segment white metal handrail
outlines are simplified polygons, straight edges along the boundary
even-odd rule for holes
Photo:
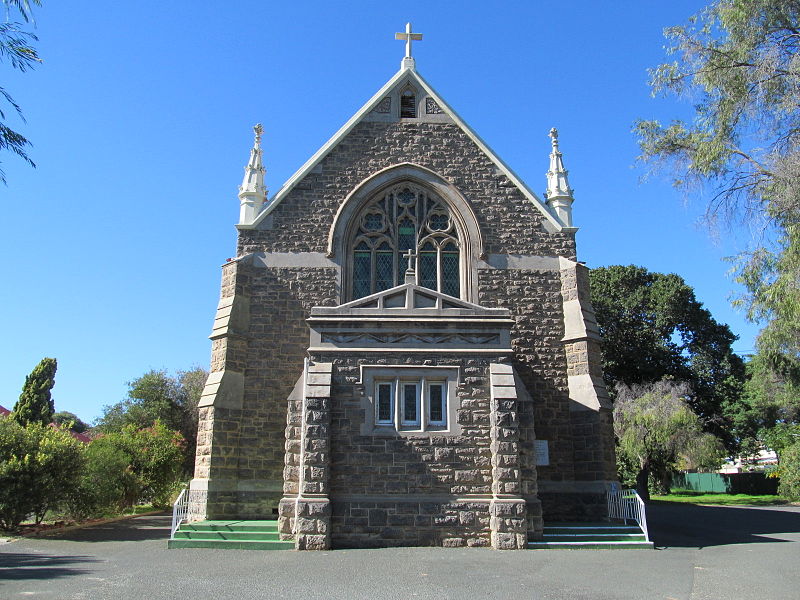
[[[201,512],[200,508],[204,507],[207,497],[207,490],[192,490],[186,488],[183,489],[173,505],[173,512],[170,539],[174,539],[175,534],[182,522],[188,521],[190,514],[197,514]],[[191,510],[193,506],[195,510]]]
[[[634,489],[612,489],[607,492],[608,518],[624,520],[627,524],[628,521],[635,521],[643,532],[646,541],[650,541],[647,525],[645,505],[642,499]]]

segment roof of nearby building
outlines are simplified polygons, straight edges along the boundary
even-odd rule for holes
[[[3,417],[10,415],[11,411],[0,405],[0,416],[5,416]]]

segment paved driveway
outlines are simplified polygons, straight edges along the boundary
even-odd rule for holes
[[[150,516],[78,530],[54,538],[21,540],[0,545],[0,598],[97,599],[244,599],[271,598],[334,599],[386,598],[391,599],[624,599],[800,599],[800,507],[745,508],[737,507],[700,507],[662,504],[649,507],[652,535],[659,550],[561,551],[556,550],[501,552],[482,549],[409,548],[374,550],[344,550],[320,553],[284,551],[165,550],[170,517]]]

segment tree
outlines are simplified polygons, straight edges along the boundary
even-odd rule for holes
[[[795,501],[800,501],[800,441],[797,441],[786,448],[781,456],[780,469],[780,482],[778,492],[789,499]]]
[[[652,273],[641,267],[631,265],[602,267],[590,271],[592,302],[602,337],[604,378],[612,392],[617,384],[631,385],[657,382],[666,377],[690,383],[691,391],[687,392],[689,405],[701,419],[706,430],[716,434],[731,448],[736,444],[729,431],[726,408],[738,400],[745,375],[743,361],[731,349],[736,338],[727,325],[718,323],[696,298],[693,290],[679,275]]]
[[[621,463],[634,467],[637,492],[646,501],[650,499],[649,482],[651,475],[668,491],[670,478],[678,462],[682,457],[698,466],[711,466],[721,460],[721,444],[712,434],[703,433],[700,421],[685,400],[691,391],[687,384],[668,380],[664,380],[654,383],[628,386],[618,385],[614,407],[614,427],[618,440],[618,456]]]
[[[28,515],[34,515],[38,525],[48,510],[57,508],[74,492],[83,466],[83,459],[79,443],[66,431],[34,422],[23,427],[11,419],[0,419],[0,527],[14,530]]]
[[[784,431],[790,431],[800,423],[800,386],[792,380],[784,377],[773,369],[769,360],[760,354],[755,354],[747,363],[747,379],[740,401],[729,405],[725,409],[731,420],[733,434],[739,442],[742,456],[754,456],[765,447],[779,452],[787,443],[784,439]]]
[[[185,455],[182,463],[185,472],[190,473],[193,467],[197,432],[197,407],[207,375],[206,371],[198,366],[186,371],[179,371],[175,377],[169,375],[163,370],[152,370],[129,383],[128,398],[113,405],[104,407],[103,414],[97,422],[97,430],[108,433],[121,431],[126,425],[132,425],[139,429],[150,427],[158,420],[171,430],[180,431],[185,441]]]
[[[0,61],[6,61],[15,69],[24,72],[31,68],[41,61],[31,43],[37,40],[36,36],[29,32],[23,30],[21,23],[8,22],[0,23]],[[16,154],[33,167],[35,165],[26,152],[26,147],[31,144],[25,137],[12,129],[5,124],[6,118],[5,112],[0,108],[0,150],[7,150]],[[40,6],[40,0],[3,0],[7,13],[13,8],[28,23],[32,22],[32,12],[30,4]],[[0,87],[0,97],[24,120],[21,110],[12,97],[4,88]],[[4,171],[0,168],[0,181],[6,182]]]
[[[800,0],[717,0],[684,27],[671,27],[664,32],[670,42],[669,53],[678,58],[651,71],[653,94],[672,94],[689,97],[695,105],[695,119],[690,123],[675,121],[665,127],[656,121],[641,120],[635,124],[644,161],[673,172],[675,185],[705,184],[714,191],[706,213],[710,221],[739,218],[764,228],[759,242],[740,256],[738,266],[739,280],[749,292],[739,300],[751,319],[768,323],[758,338],[759,351],[775,370],[800,382],[800,236],[800,16]]]
[[[60,411],[53,414],[52,422],[58,425],[67,427],[69,429],[77,433],[83,433],[89,429],[89,425],[82,421],[78,416],[71,412],[67,411]]]
[[[46,425],[52,422],[54,411],[54,403],[51,396],[51,390],[55,383],[55,375],[57,368],[57,360],[50,358],[44,358],[26,378],[20,398],[12,410],[11,417],[23,426],[33,423],[38,423]]]

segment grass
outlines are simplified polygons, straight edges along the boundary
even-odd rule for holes
[[[670,502],[698,504],[721,505],[735,506],[739,505],[762,506],[782,505],[790,503],[787,499],[781,496],[773,495],[736,494],[718,493],[709,493],[690,491],[682,491],[676,490],[667,495],[651,495],[651,500]]]

